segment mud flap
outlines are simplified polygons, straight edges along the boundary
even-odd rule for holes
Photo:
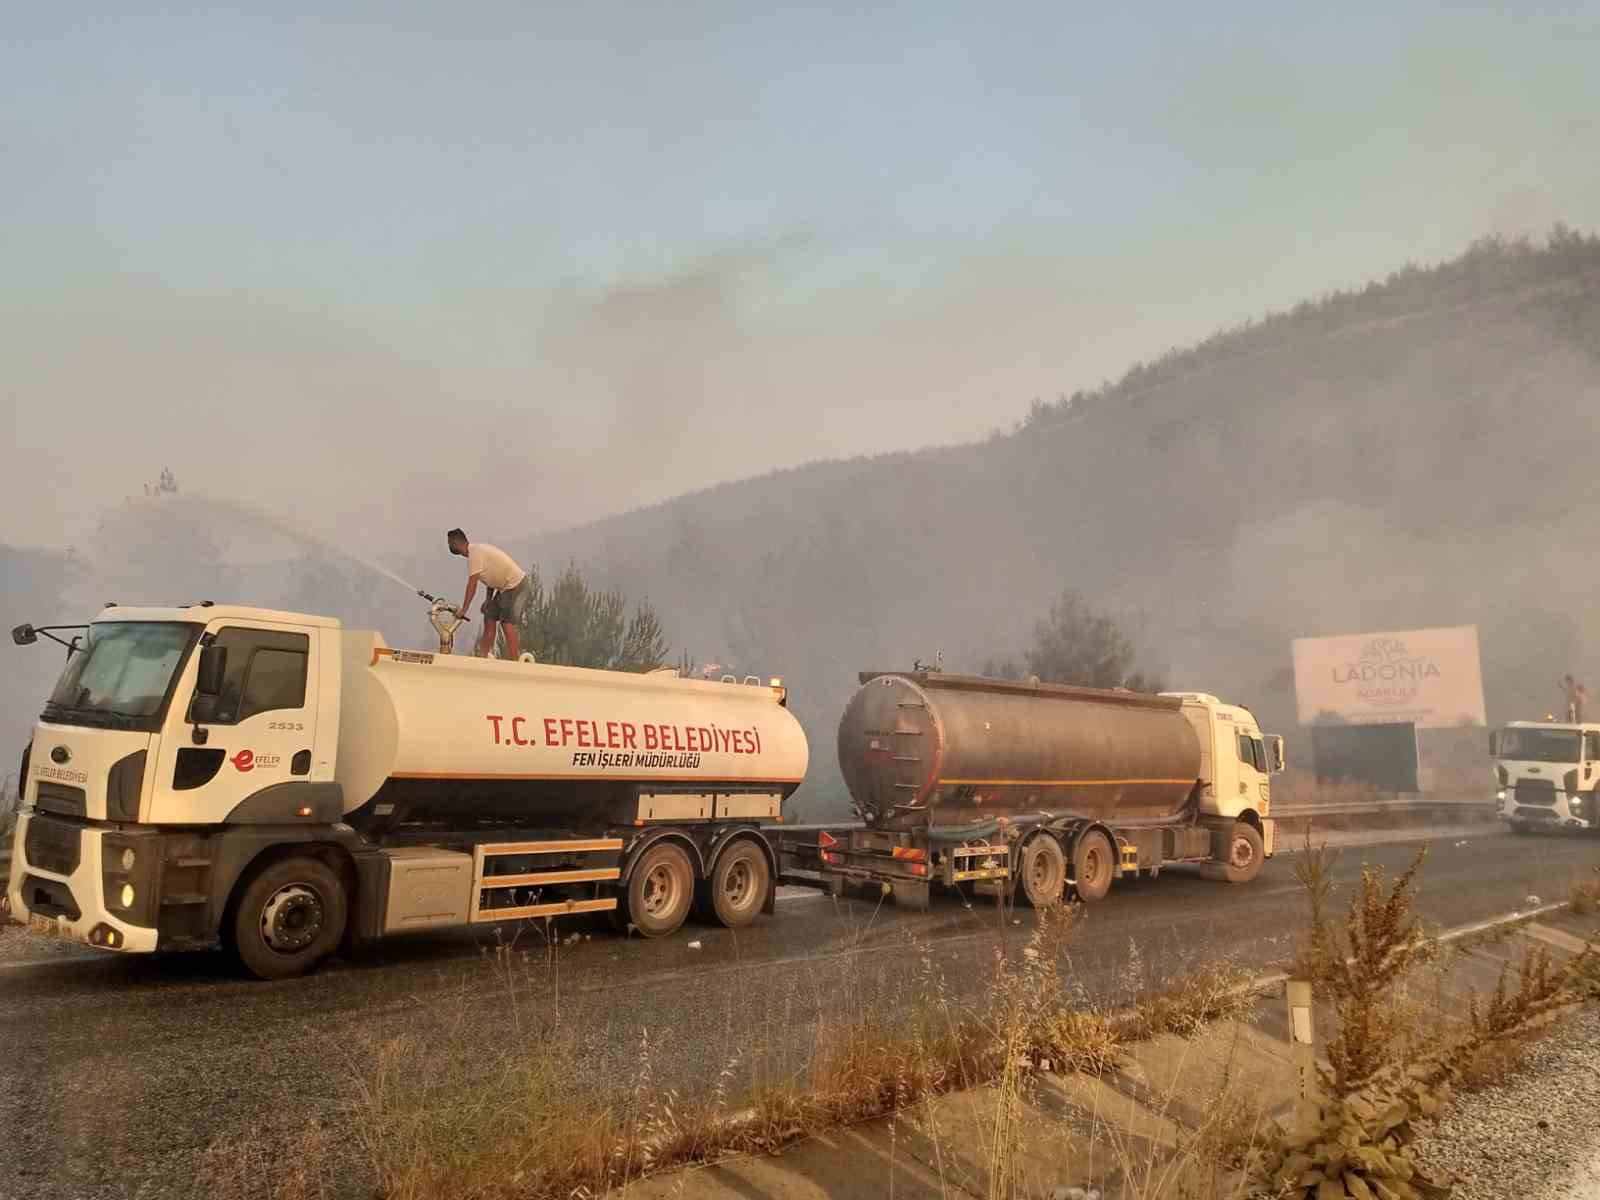
[[[1261,828],[1264,850],[1264,857],[1269,859],[1273,857],[1275,852],[1276,821],[1272,819],[1262,819]]]
[[[917,882],[897,881],[891,884],[892,896],[896,906],[919,911],[927,911],[930,901],[930,888],[927,882]]]

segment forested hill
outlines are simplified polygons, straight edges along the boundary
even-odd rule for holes
[[[1541,715],[1555,704],[1554,680],[1566,670],[1600,681],[1600,644],[1590,619],[1600,574],[1600,241],[1559,230],[1546,245],[1481,241],[1456,260],[1305,304],[1132,369],[1116,383],[1011,414],[1013,432],[976,444],[814,464],[708,490],[517,547],[550,575],[571,559],[593,580],[653,601],[673,646],[742,674],[783,675],[812,740],[812,769],[794,810],[813,819],[843,812],[834,742],[837,719],[861,669],[900,668],[942,652],[947,669],[972,670],[1025,649],[1034,623],[1068,586],[1118,619],[1142,651],[1141,663],[1175,685],[1247,702],[1305,758],[1294,724],[1289,642],[1295,636],[1466,623],[1479,624],[1491,720]],[[158,498],[113,508],[90,546],[75,556],[0,548],[0,588],[9,623],[91,614],[105,600],[212,598],[334,614],[409,646],[429,643],[417,600],[374,572],[285,539],[276,558],[228,564],[213,507]],[[53,647],[12,650],[0,686],[0,753],[17,754],[60,661]],[[414,560],[392,565],[433,588],[460,575],[432,541]]]
[[[1212,691],[1251,704],[1268,724],[1294,735],[1289,640],[1295,636],[1466,623],[1480,625],[1491,720],[1544,712],[1552,703],[1553,679],[1570,667],[1593,677],[1600,645],[1585,626],[1600,579],[1600,541],[1592,515],[1600,497],[1600,289],[1600,240],[1558,229],[1543,247],[1489,238],[1436,268],[1407,267],[1359,291],[1336,293],[1137,366],[1114,384],[1034,407],[1010,434],[978,444],[815,464],[693,494],[522,546],[547,568],[573,558],[601,579],[653,600],[675,640],[700,658],[784,677],[812,739],[813,773],[798,811],[818,817],[838,803],[834,725],[859,669],[905,666],[943,651],[947,668],[977,669],[988,656],[1017,652],[1052,599],[1070,586],[1119,617],[1171,685]]]

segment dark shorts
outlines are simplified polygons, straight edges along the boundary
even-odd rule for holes
[[[492,592],[482,608],[482,615],[486,621],[514,624],[521,624],[525,616],[531,591],[531,576],[525,575],[523,581],[515,588],[504,591]]]

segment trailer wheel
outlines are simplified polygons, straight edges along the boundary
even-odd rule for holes
[[[770,882],[770,873],[765,855],[750,840],[740,840],[728,848],[718,859],[709,882],[710,897],[716,919],[725,927],[736,928],[751,924],[763,907]]]
[[[627,892],[628,920],[645,937],[669,936],[682,925],[689,911],[694,891],[694,873],[689,859],[681,848],[670,843],[661,843],[648,849],[632,869]]]
[[[1066,879],[1066,862],[1065,855],[1057,839],[1048,833],[1039,833],[1028,840],[1022,847],[1018,865],[1023,892],[1029,904],[1037,910],[1059,902],[1064,894]]]
[[[1103,899],[1109,892],[1115,868],[1115,851],[1110,839],[1102,830],[1091,830],[1077,837],[1072,852],[1074,883],[1079,899],[1085,902],[1094,902]]]
[[[347,923],[348,899],[338,875],[318,858],[293,857],[269,864],[248,883],[238,901],[231,926],[231,949],[247,971],[260,980],[284,979],[304,973],[339,946]]]
[[[1517,820],[1510,820],[1509,825],[1512,833],[1518,835],[1527,835],[1532,831],[1529,823]]]

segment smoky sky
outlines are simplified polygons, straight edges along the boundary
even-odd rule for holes
[[[1600,227],[1600,77],[1591,60],[1600,21],[1594,6],[1354,5],[1320,16],[1255,3],[1082,14],[1060,5],[781,6],[288,5],[269,6],[29,6],[9,14],[0,66],[0,396],[11,432],[0,473],[0,541],[81,545],[98,514],[170,464],[184,487],[232,499],[364,550],[408,552],[454,523],[499,540],[572,524],[805,460],[977,439],[1046,400],[1265,311],[1454,252],[1477,234],[1539,232],[1555,220]]]

